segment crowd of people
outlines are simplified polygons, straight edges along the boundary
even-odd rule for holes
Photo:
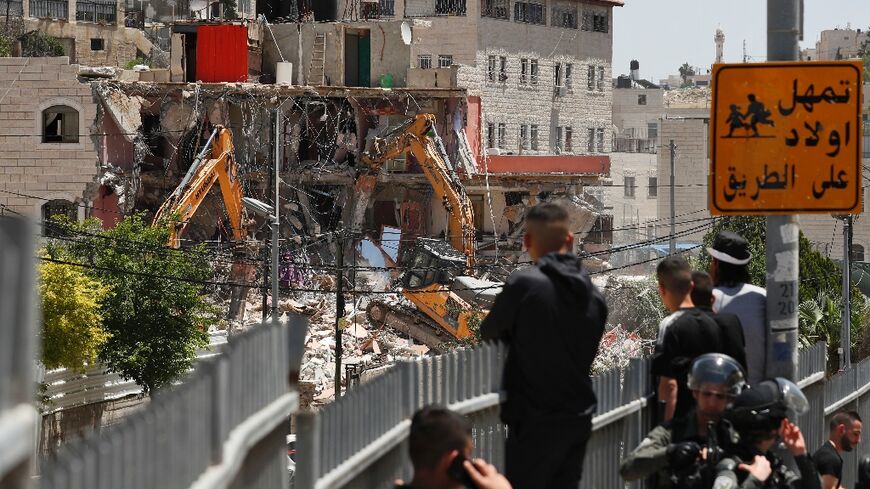
[[[798,386],[785,378],[766,378],[766,290],[750,284],[748,265],[752,257],[747,241],[736,233],[721,232],[707,251],[713,259],[709,272],[693,270],[680,254],[663,258],[656,270],[660,298],[670,314],[660,323],[652,360],[658,424],[637,447],[627,447],[619,472],[625,481],[647,479],[657,488],[842,489],[843,453],[853,450],[861,440],[862,421],[856,412],[842,411],[830,417],[830,438],[811,455],[796,420],[810,405]],[[503,341],[509,347],[503,378],[504,400],[499,414],[507,427],[504,476],[486,461],[469,459],[472,449],[471,426],[463,417],[440,407],[429,407],[417,413],[412,421],[409,445],[415,476],[407,487],[416,489],[474,487],[487,489],[578,488],[597,402],[589,371],[605,328],[607,304],[574,253],[569,213],[557,204],[540,204],[527,212],[524,244],[535,265],[515,272],[509,277],[480,328],[483,339]],[[870,489],[870,460],[860,462],[858,489]]]

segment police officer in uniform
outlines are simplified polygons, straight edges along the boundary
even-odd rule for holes
[[[807,412],[809,408],[807,399],[795,384],[783,378],[762,381],[737,397],[732,406],[723,416],[722,428],[730,434],[723,437],[725,442],[724,456],[717,465],[713,489],[821,489],[821,482],[815,467],[807,451],[805,441],[798,427],[788,420]]]
[[[706,459],[711,439],[715,439],[715,433],[710,431],[730,403],[745,387],[744,373],[740,365],[731,357],[718,353],[700,355],[693,363],[687,383],[697,404],[686,415],[677,417],[653,429],[641,443],[623,460],[619,472],[625,480],[632,481],[656,475],[656,488],[709,488],[712,483],[715,465],[708,468],[706,463],[698,463]]]

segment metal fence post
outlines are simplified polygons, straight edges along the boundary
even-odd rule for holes
[[[297,452],[296,465],[297,469],[294,479],[295,489],[313,489],[320,474],[320,438],[321,432],[320,417],[313,413],[305,413],[297,414]]]
[[[210,459],[212,464],[220,464],[223,459],[223,444],[228,433],[229,373],[229,360],[222,355],[218,357],[211,363],[212,401],[211,437],[211,455]]]

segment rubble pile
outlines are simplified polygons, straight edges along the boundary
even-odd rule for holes
[[[666,107],[675,108],[691,108],[710,107],[712,93],[710,87],[692,87],[678,89],[668,90],[664,92],[664,101]]]

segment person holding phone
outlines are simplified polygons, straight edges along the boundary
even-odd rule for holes
[[[410,457],[414,471],[414,475],[409,485],[397,480],[396,488],[417,489],[458,489],[464,487],[472,489],[512,489],[507,479],[496,470],[494,466],[481,459],[470,459],[473,446],[471,423],[463,416],[438,405],[431,405],[423,408],[415,413],[412,419],[408,444]]]

